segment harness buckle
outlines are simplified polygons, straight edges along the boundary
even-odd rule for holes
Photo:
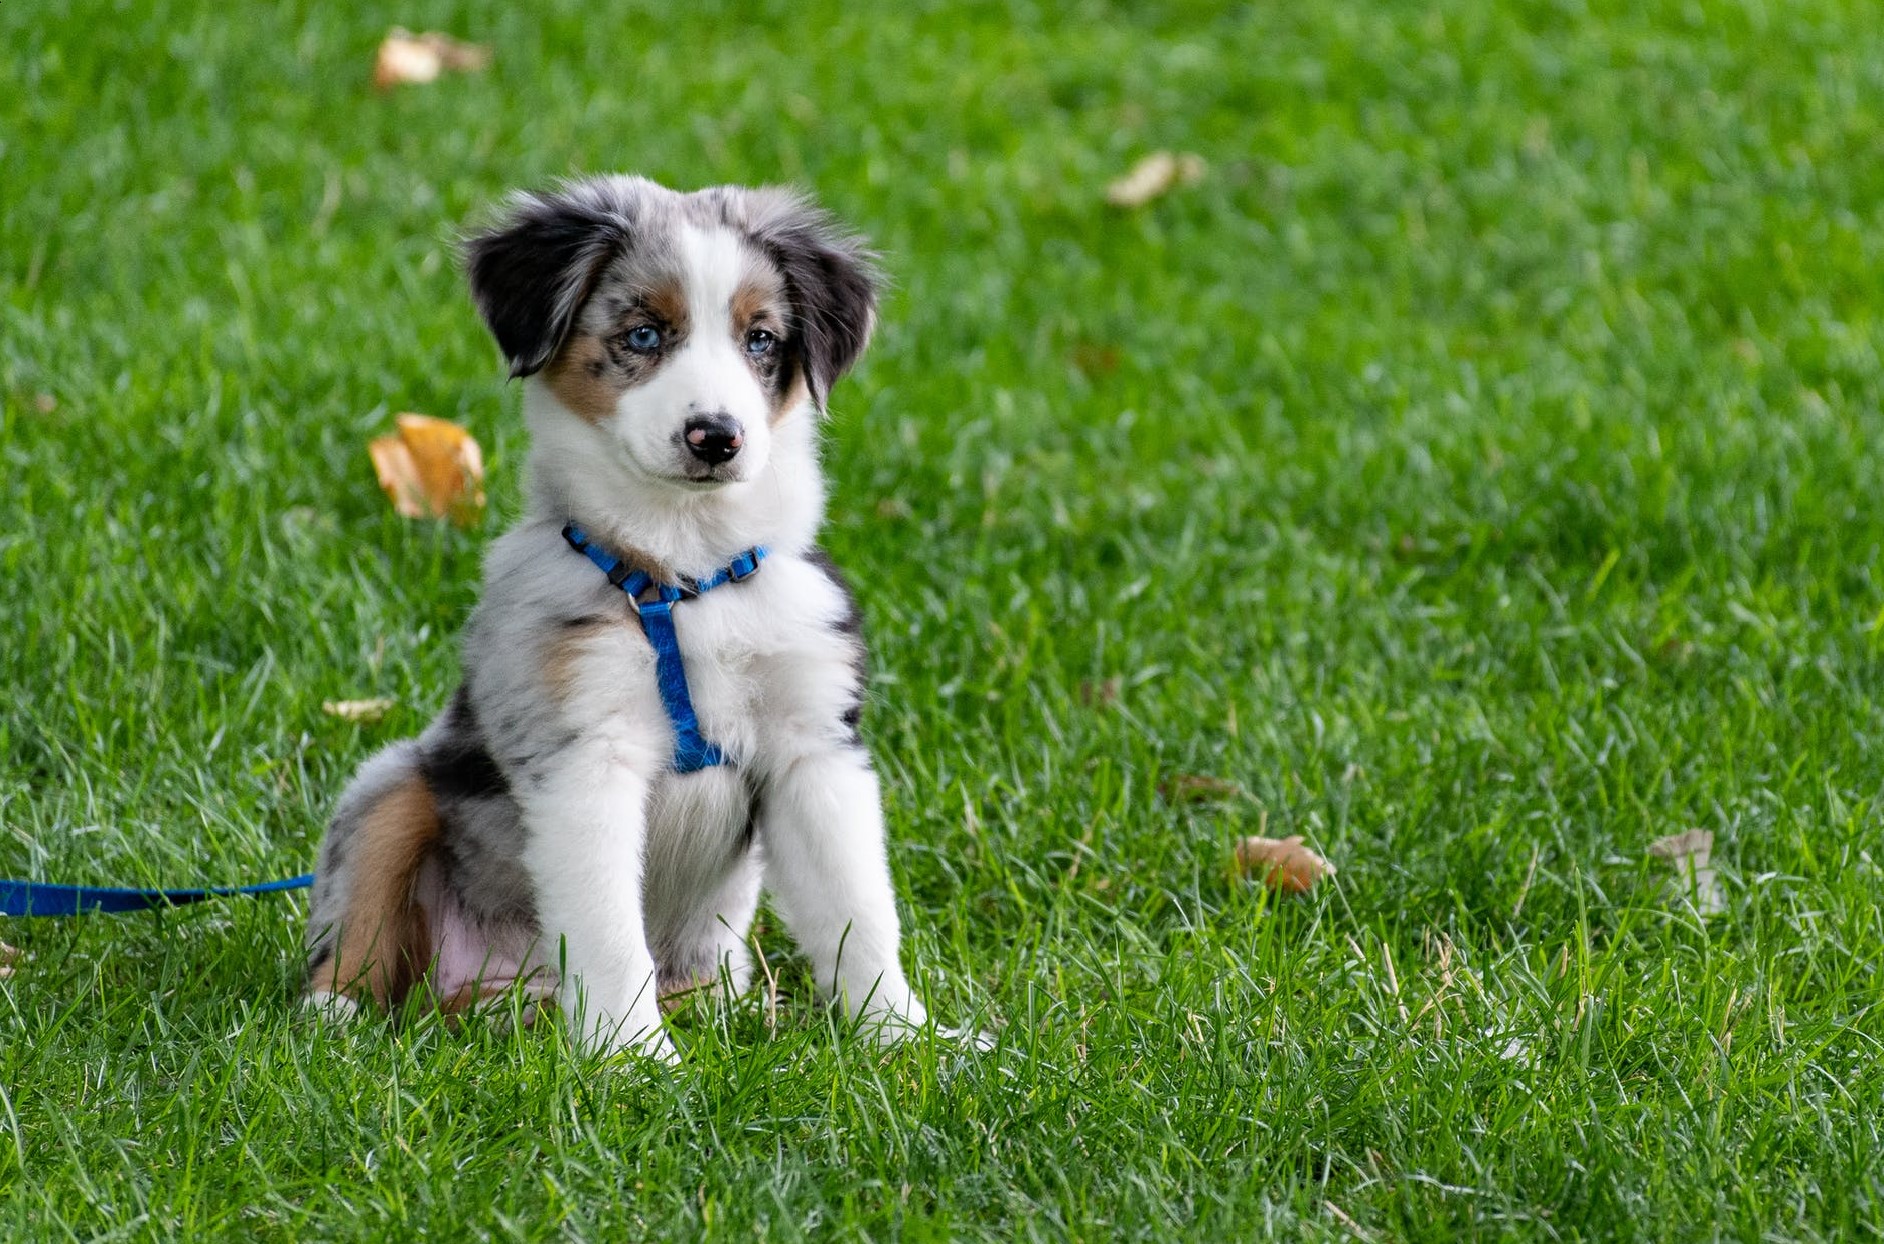
[[[749,549],[734,559],[728,566],[728,582],[739,583],[754,577],[760,570],[763,562]]]

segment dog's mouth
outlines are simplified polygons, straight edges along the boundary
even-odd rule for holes
[[[740,475],[728,467],[721,466],[685,471],[678,475],[669,477],[694,491],[712,491],[740,481]]]

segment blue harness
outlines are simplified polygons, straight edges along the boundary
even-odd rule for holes
[[[767,553],[762,545],[751,548],[708,577],[675,585],[656,583],[646,571],[633,570],[590,543],[586,535],[572,523],[562,529],[565,539],[607,575],[609,582],[627,595],[656,654],[658,688],[676,737],[673,769],[684,774],[726,763],[720,749],[702,736],[691,700],[672,615],[674,604],[728,583],[738,583],[755,575]],[[101,913],[120,913],[187,904],[218,896],[263,894],[308,887],[314,880],[313,873],[254,885],[174,889],[107,887],[0,880],[0,916],[51,917]],[[653,588],[655,594],[647,600],[640,599]]]
[[[658,690],[676,737],[673,769],[682,775],[726,763],[720,749],[702,736],[691,698],[671,610],[675,604],[728,583],[738,583],[755,576],[768,551],[757,545],[734,557],[729,564],[703,579],[686,580],[680,585],[658,583],[645,570],[635,570],[591,543],[585,533],[570,522],[563,529],[564,538],[606,575],[610,583],[627,595],[655,652]],[[652,588],[655,594],[647,600],[642,599]]]

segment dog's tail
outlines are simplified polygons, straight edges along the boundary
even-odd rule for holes
[[[418,747],[409,741],[389,748],[366,766],[342,800],[323,846],[311,907],[308,994],[312,1000],[335,995],[385,1006],[397,1006],[426,970],[432,956],[427,916],[414,895],[419,870],[439,842],[441,825],[437,802],[418,765]]]

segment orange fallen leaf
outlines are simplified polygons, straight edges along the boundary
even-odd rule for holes
[[[439,32],[430,32],[416,35],[396,26],[381,43],[375,58],[374,83],[379,90],[388,90],[398,85],[431,83],[448,70],[458,72],[476,72],[487,68],[491,59],[491,50],[487,45],[468,43]]]
[[[1122,177],[1110,183],[1106,190],[1106,201],[1114,207],[1127,209],[1141,206],[1180,186],[1192,185],[1202,180],[1208,167],[1201,157],[1192,153],[1177,154],[1167,151],[1157,151],[1141,159]]]
[[[325,713],[349,721],[364,723],[378,722],[398,703],[392,698],[370,698],[357,700],[323,701],[322,708]]]
[[[481,450],[473,436],[450,421],[405,412],[396,417],[397,434],[373,439],[368,447],[381,487],[386,491],[398,513],[410,518],[445,517],[464,527],[480,518],[485,504]]]
[[[1305,893],[1321,878],[1335,875],[1336,867],[1304,844],[1302,836],[1293,835],[1283,839],[1248,837],[1240,840],[1235,847],[1236,862],[1243,875],[1257,877],[1274,892]]]

